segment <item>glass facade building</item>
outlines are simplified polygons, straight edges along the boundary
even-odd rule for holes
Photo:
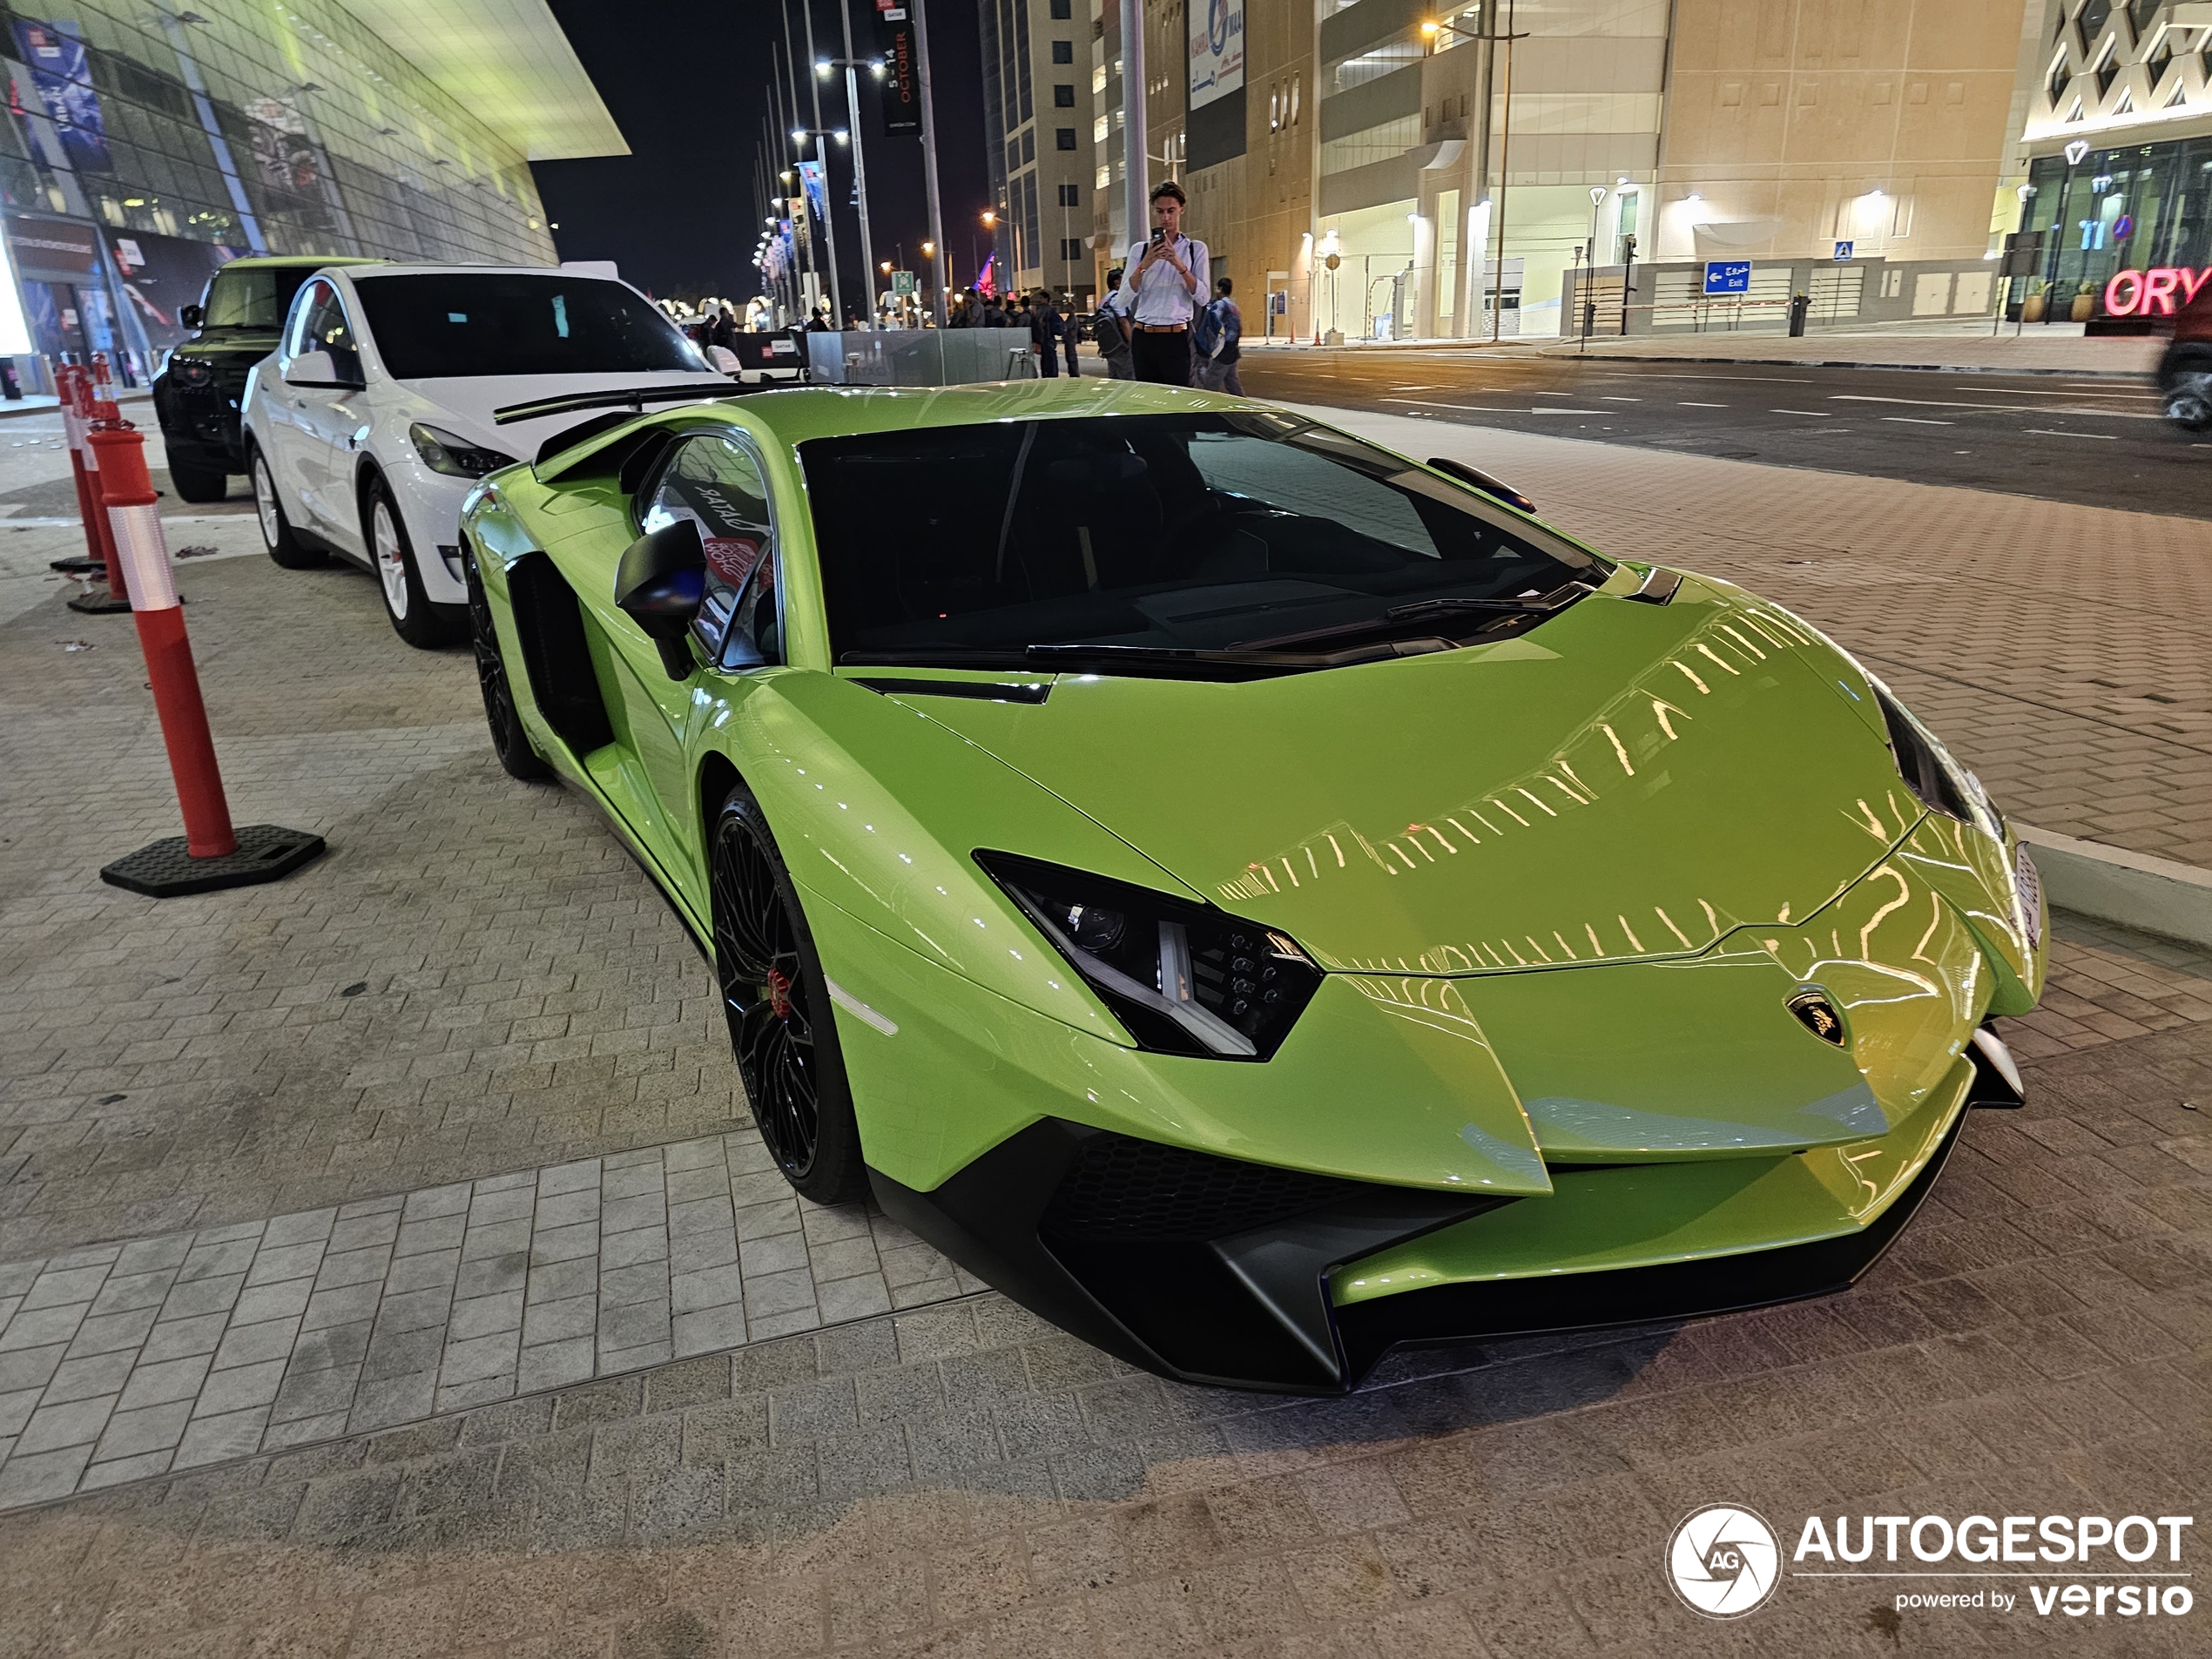
[[[172,10],[109,0],[79,0],[48,13],[0,3],[0,53],[9,81],[8,117],[0,125],[0,199],[21,320],[0,314],[1,350],[46,359],[107,351],[132,380],[144,381],[162,348],[184,336],[177,314],[228,259],[248,254],[359,254],[411,260],[551,264],[556,258],[526,158],[341,6],[321,0],[206,0]],[[19,378],[38,379],[36,364],[19,364]]]
[[[2032,160],[2028,179],[2034,192],[2027,206],[2024,228],[2044,233],[2043,280],[2064,296],[2080,291],[2084,285],[2099,295],[2113,274],[2122,269],[2212,266],[2212,137],[2093,150],[2075,165],[2059,154]]]

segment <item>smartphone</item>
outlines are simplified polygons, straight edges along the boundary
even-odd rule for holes
[[[1163,243],[1165,236],[1164,227],[1155,227],[1151,234],[1150,240],[1152,244],[1157,245]]]

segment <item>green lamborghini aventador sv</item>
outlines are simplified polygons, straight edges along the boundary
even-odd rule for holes
[[[2044,983],[2044,913],[2033,867],[1977,782],[1878,680],[1800,619],[1727,583],[1601,555],[1549,527],[1472,468],[1413,462],[1267,404],[1123,382],[1075,381],[923,389],[795,388],[678,408],[576,398],[579,423],[478,487],[465,514],[475,643],[494,746],[518,778],[557,773],[596,801],[711,958],[759,1130],[795,1189],[819,1202],[874,1201],[1008,1295],[1128,1361],[1183,1379],[1309,1393],[1348,1389],[1393,1345],[1708,1313],[1839,1289],[1871,1264],[1930,1189],[1970,1106],[2018,1104],[2020,1076],[1988,1022],[2032,1008]]]

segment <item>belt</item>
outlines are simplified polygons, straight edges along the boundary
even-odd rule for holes
[[[1132,325],[1136,331],[1150,334],[1187,333],[1190,324],[1158,325],[1138,322]]]

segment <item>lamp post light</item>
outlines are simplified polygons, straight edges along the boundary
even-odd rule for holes
[[[860,59],[853,58],[849,10],[841,3],[840,9],[844,29],[846,57],[817,62],[817,77],[826,76],[833,69],[843,69],[848,117],[851,125],[863,272],[873,265],[862,133],[863,124],[858,106],[856,71],[867,69],[880,81],[887,71],[880,58]],[[875,307],[870,305],[870,320],[873,325]]]
[[[806,141],[810,138],[815,139],[817,158],[822,163],[824,188],[823,219],[826,237],[829,280],[834,327],[841,330],[844,325],[833,206],[829,191],[828,153],[819,140],[833,138],[840,145],[850,141],[847,129],[794,126],[791,137],[801,146],[802,157]]]

